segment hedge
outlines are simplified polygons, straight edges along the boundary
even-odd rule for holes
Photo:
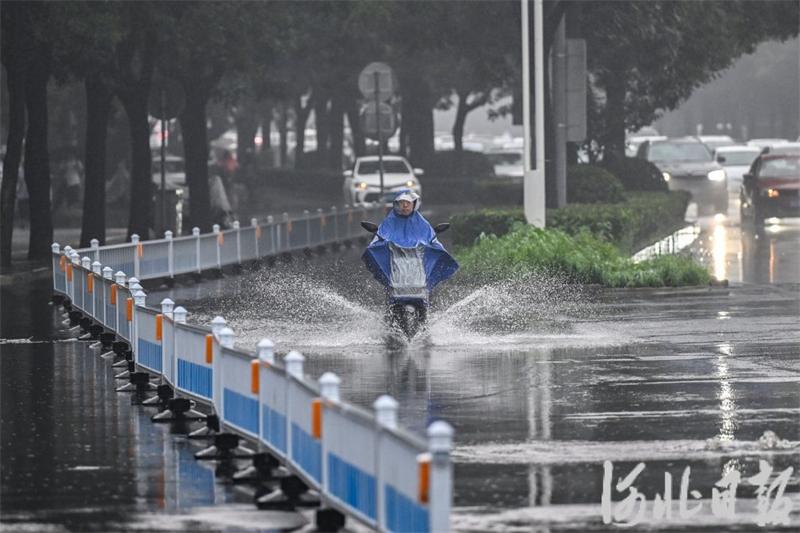
[[[626,190],[631,191],[660,191],[664,192],[668,190],[668,184],[664,181],[662,172],[652,163],[643,159],[626,157],[614,157],[610,155],[604,159],[602,166],[618,178]]]
[[[567,170],[567,200],[568,204],[583,203],[606,203],[613,204],[624,202],[626,198],[624,189],[620,181],[612,174],[601,167],[593,165],[572,165]]]
[[[546,214],[547,227],[559,229],[570,235],[576,235],[587,232],[606,242],[611,243],[624,252],[629,253],[678,229],[683,223],[685,211],[690,195],[683,191],[662,193],[652,192],[629,193],[627,202],[618,204],[573,204],[560,209],[549,209]],[[455,246],[465,246],[473,244],[482,233],[501,236],[513,231],[514,225],[525,221],[523,210],[519,208],[506,209],[487,209],[451,217],[451,233]]]

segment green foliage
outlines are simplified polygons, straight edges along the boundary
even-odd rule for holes
[[[438,203],[457,203],[470,200],[475,194],[476,183],[494,178],[494,167],[484,154],[476,152],[466,151],[460,154],[454,151],[441,151],[435,153],[428,168],[424,168],[425,174],[421,179],[423,191],[423,200]]]
[[[587,284],[598,284],[609,287],[646,287],[696,285],[708,283],[710,278],[707,272],[687,257],[667,256],[636,263],[619,253],[614,246],[585,232],[572,236],[563,231],[555,229],[541,229],[519,225],[510,233],[502,237],[483,236],[475,246],[459,251],[457,257],[465,274],[490,278],[505,278],[518,274],[542,272],[563,277],[572,282]]]
[[[653,163],[640,158],[620,157],[609,154],[604,159],[602,166],[607,170],[618,178],[626,190],[633,191],[667,191],[668,187],[663,178],[663,174]]]
[[[612,174],[600,167],[592,165],[574,165],[567,168],[567,201],[571,204],[577,203],[582,204],[602,203],[615,204],[626,200],[623,187],[619,180]]]
[[[560,209],[548,210],[546,216],[548,228],[556,228],[572,235],[588,233],[629,253],[673,231],[682,225],[689,196],[687,192],[656,193],[648,192],[629,193],[627,202],[618,204],[573,204]],[[506,209],[487,209],[451,217],[451,232],[454,244],[458,246],[472,245],[482,233],[501,236],[511,231],[516,223],[525,223],[522,208]]]

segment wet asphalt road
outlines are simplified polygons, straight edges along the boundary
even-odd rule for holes
[[[514,280],[491,286],[456,278],[437,295],[428,332],[408,343],[387,334],[381,318],[381,295],[359,264],[357,249],[173,289],[148,291],[148,303],[155,304],[167,294],[190,311],[190,320],[204,323],[221,313],[239,335],[237,343],[252,347],[264,335],[275,340],[281,353],[298,348],[308,357],[306,372],[316,377],[331,369],[343,378],[342,396],[365,407],[386,391],[400,400],[402,423],[420,433],[431,419],[445,418],[456,427],[454,527],[463,530],[577,531],[622,529],[602,522],[603,461],[613,461],[614,484],[642,461],[646,465],[633,484],[649,501],[641,527],[696,531],[797,529],[800,524],[800,323],[800,221],[788,221],[756,231],[740,227],[735,216],[700,219],[701,236],[694,248],[713,274],[731,281],[730,287],[596,292],[577,289],[549,279]],[[194,522],[166,520],[182,510],[201,516],[196,524],[209,529],[231,527],[231,522],[211,523],[205,505],[214,502],[219,513],[253,530],[266,522],[231,510],[251,509],[248,495],[213,482],[212,469],[195,463],[175,469],[195,448],[149,423],[127,398],[110,392],[110,371],[75,342],[2,343],[2,516],[5,521],[60,524],[73,529],[112,529],[123,524],[191,529]],[[765,460],[778,472],[793,466],[784,494],[793,506],[786,523],[760,529],[755,487],[741,482],[734,517],[715,516],[711,509],[711,489],[724,473],[739,470],[744,480],[759,472],[759,460]],[[3,286],[2,338],[48,339],[54,337],[48,290]],[[677,511],[681,474],[690,466],[689,490],[699,490],[700,511],[688,518]],[[671,520],[653,517],[653,495],[664,492],[664,472],[672,473],[675,511]],[[785,442],[758,443],[767,430]],[[611,490],[615,502],[628,493]]]

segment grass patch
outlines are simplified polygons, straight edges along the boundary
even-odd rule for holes
[[[585,284],[597,284],[609,287],[647,287],[680,286],[706,284],[711,280],[708,273],[689,258],[678,256],[663,256],[637,263],[621,253],[615,245],[597,238],[585,230],[574,236],[557,229],[540,229],[517,223],[509,233],[503,236],[483,235],[473,247],[456,249],[456,255],[465,274],[495,279],[502,279],[522,274],[541,273],[562,277],[571,282]]]

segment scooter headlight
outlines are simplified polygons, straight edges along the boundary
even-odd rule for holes
[[[722,169],[716,169],[708,172],[707,176],[710,181],[719,182],[726,180],[726,172]]]
[[[662,176],[665,182],[669,182],[671,179],[671,175],[667,172],[662,172]]]
[[[414,188],[418,185],[416,181],[414,180],[408,180],[405,184],[406,187]]]

